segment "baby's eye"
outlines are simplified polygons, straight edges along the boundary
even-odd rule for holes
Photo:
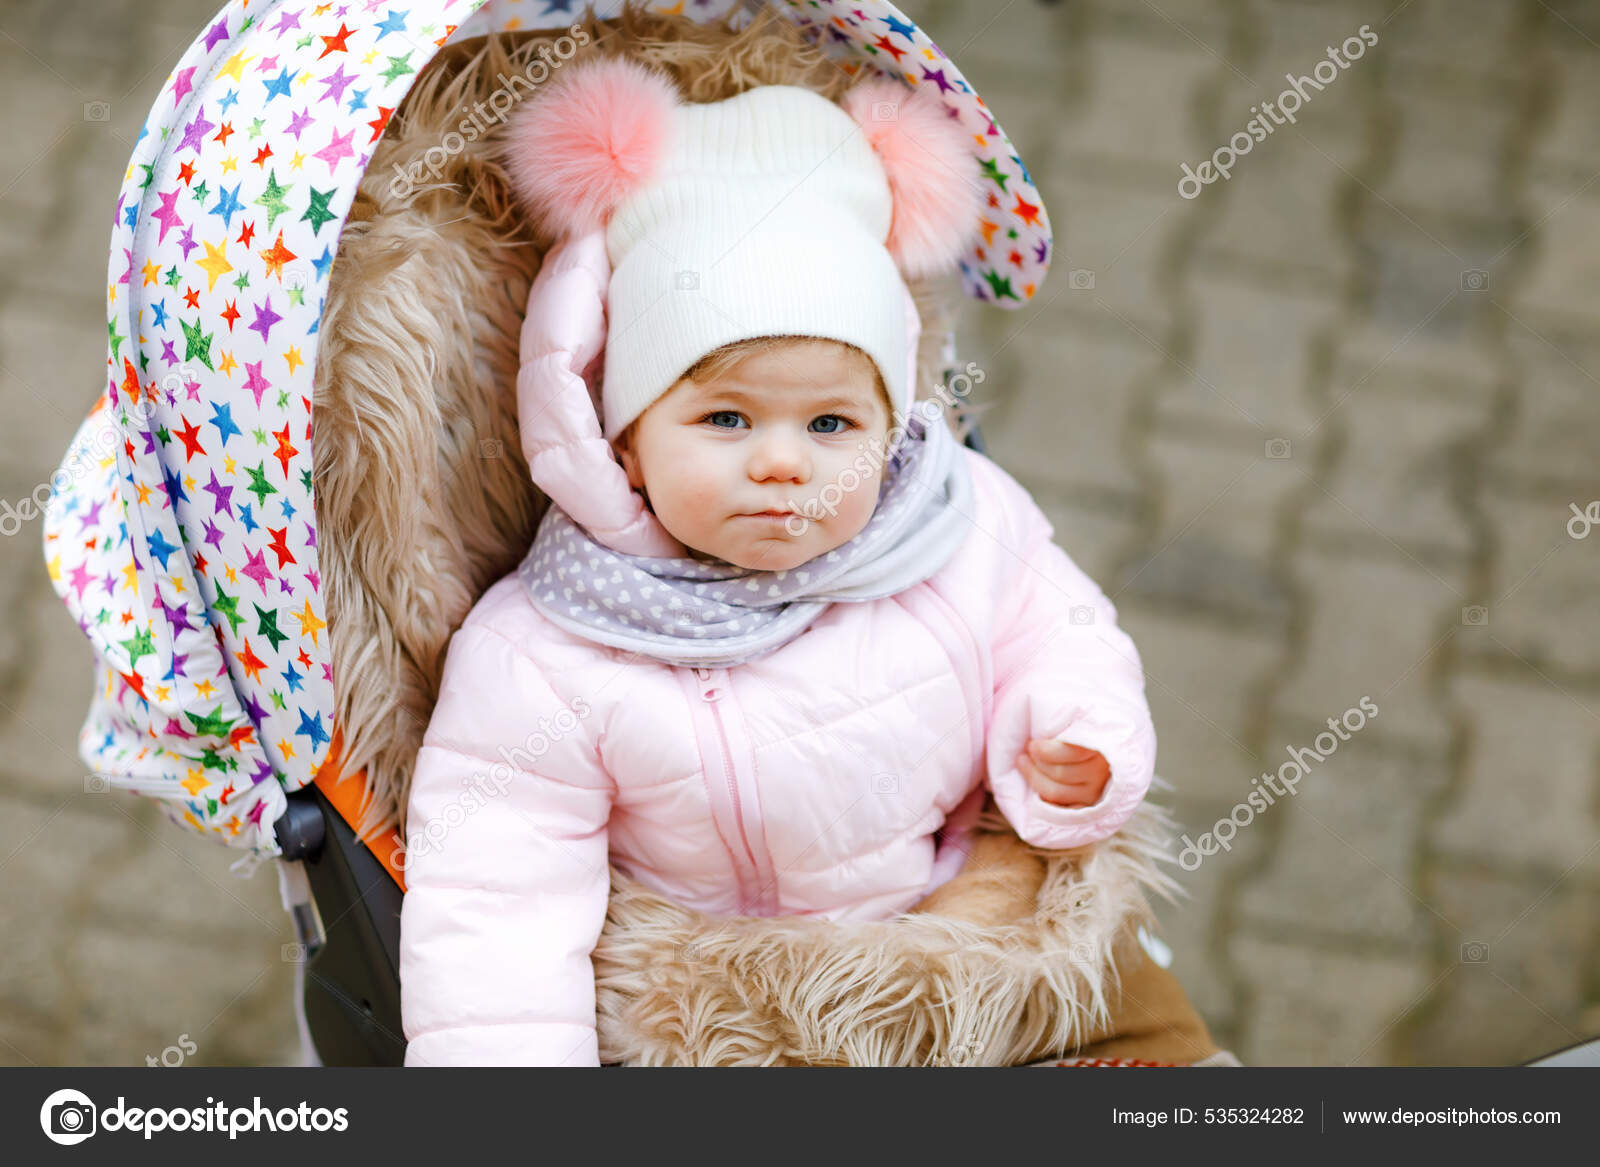
[[[738,428],[744,420],[741,414],[735,411],[722,410],[709,413],[698,420],[703,423],[708,423],[717,428]]]
[[[832,434],[840,433],[854,424],[851,420],[839,415],[822,415],[812,420],[811,427],[815,433]]]

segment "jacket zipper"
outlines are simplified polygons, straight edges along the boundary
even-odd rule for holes
[[[769,900],[775,910],[775,889],[762,884],[761,865],[757,860],[746,829],[739,787],[739,780],[732,747],[720,708],[722,691],[714,682],[712,670],[696,666],[693,671],[700,683],[700,696],[707,704],[717,731],[725,780],[729,794],[733,816],[748,867],[746,873],[754,898],[747,907],[769,912]]]

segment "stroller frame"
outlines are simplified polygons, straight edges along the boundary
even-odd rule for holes
[[[99,684],[79,752],[113,787],[161,798],[170,816],[203,833],[258,847],[276,841],[285,896],[300,941],[305,1015],[318,1058],[327,1065],[403,1065],[399,951],[403,882],[394,833],[363,841],[354,829],[366,775],[339,775],[339,741],[322,596],[306,596],[300,636],[293,643],[275,624],[240,642],[238,622],[209,619],[202,585],[220,567],[241,567],[244,520],[218,499],[212,574],[186,550],[214,540],[195,529],[204,512],[178,511],[190,457],[197,479],[242,431],[226,412],[206,421],[221,438],[199,445],[200,426],[177,408],[177,390],[255,396],[255,420],[279,438],[276,494],[286,523],[247,547],[265,595],[268,551],[295,563],[286,539],[290,515],[312,515],[310,425],[318,331],[338,239],[371,151],[420,70],[453,37],[499,30],[525,0],[420,0],[382,22],[303,27],[278,1],[230,0],[173,71],[135,147],[114,216],[108,287],[108,380],[53,483],[44,529],[52,582],[97,652]],[[716,10],[780,8],[830,46],[858,54],[853,66],[893,74],[871,40],[880,32],[923,53],[938,69],[901,72],[906,84],[936,83],[949,110],[985,141],[995,180],[1016,206],[993,200],[990,229],[1009,223],[1014,273],[962,264],[967,291],[1000,307],[1017,308],[1033,297],[1052,255],[1048,218],[1021,160],[953,63],[887,0],[856,0],[852,19],[826,23],[823,8],[773,0],[719,0]],[[279,76],[249,74],[250,101],[289,95],[292,78],[324,85],[315,140],[299,141],[310,104],[277,106],[267,138],[285,158],[323,144],[291,209],[275,167],[264,177],[238,165],[205,108],[221,120],[244,86],[248,49],[270,46]],[[181,264],[191,277],[194,319],[145,318],[138,258],[172,276],[158,287],[177,287]],[[232,689],[184,710],[144,689],[178,674],[180,658],[199,676],[228,676]],[[263,295],[254,324],[233,331],[240,313],[223,299],[248,285],[247,264],[278,299]],[[232,237],[234,216],[261,208],[275,244]],[[185,420],[181,463],[166,463],[164,421]],[[1600,1041],[1534,1063],[1600,1064]],[[111,636],[113,605],[144,618],[130,641]],[[314,525],[302,516],[295,546],[307,571],[315,565]],[[268,677],[283,676],[299,700],[267,707]],[[222,492],[243,486],[229,467],[210,485]],[[267,353],[274,327],[299,343]],[[172,584],[157,587],[152,561],[172,574]],[[224,319],[229,348],[211,359]],[[594,0],[604,20],[621,0]],[[965,444],[985,452],[974,427]],[[216,285],[225,271],[246,282]],[[181,322],[185,357],[175,354]]]

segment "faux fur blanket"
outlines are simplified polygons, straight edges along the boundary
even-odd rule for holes
[[[1070,1053],[1107,1020],[1115,987],[1115,954],[1151,916],[1145,890],[1169,897],[1174,887],[1158,863],[1173,832],[1164,812],[1147,803],[1119,833],[1100,844],[1070,852],[1040,851],[1021,842],[991,807],[985,812],[964,871],[908,914],[882,922],[835,922],[804,918],[715,918],[677,905],[614,869],[609,913],[595,955],[600,1060],[631,1065],[1015,1066]]]

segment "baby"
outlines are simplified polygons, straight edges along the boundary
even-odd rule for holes
[[[400,966],[408,1064],[598,1065],[592,953],[606,917],[611,864],[678,903],[712,914],[883,920],[908,910],[961,868],[956,835],[988,795],[1027,843],[1062,850],[1103,840],[1131,817],[1152,780],[1155,746],[1139,657],[1106,597],[1051,540],[1052,528],[1028,494],[993,462],[957,444],[936,403],[914,401],[920,322],[905,279],[953,269],[984,212],[966,134],[927,98],[888,81],[859,86],[838,105],[800,86],[760,86],[722,102],[683,105],[663,74],[620,58],[573,65],[514,125],[509,172],[554,237],[530,296],[517,401],[530,473],[552,503],[520,568],[487,590],[452,641],[411,789]]]
[[[856,487],[831,508],[813,495],[859,463],[862,450],[881,451],[887,442],[891,408],[884,383],[871,359],[860,348],[825,339],[764,337],[728,345],[705,357],[615,441],[631,487],[640,490],[663,527],[692,551],[756,571],[793,569],[846,543],[862,531],[876,507],[883,459],[870,457]],[[1062,741],[1036,737],[1015,762],[1042,799],[1058,806],[1085,806],[1099,800],[1111,771],[1099,751]]]

